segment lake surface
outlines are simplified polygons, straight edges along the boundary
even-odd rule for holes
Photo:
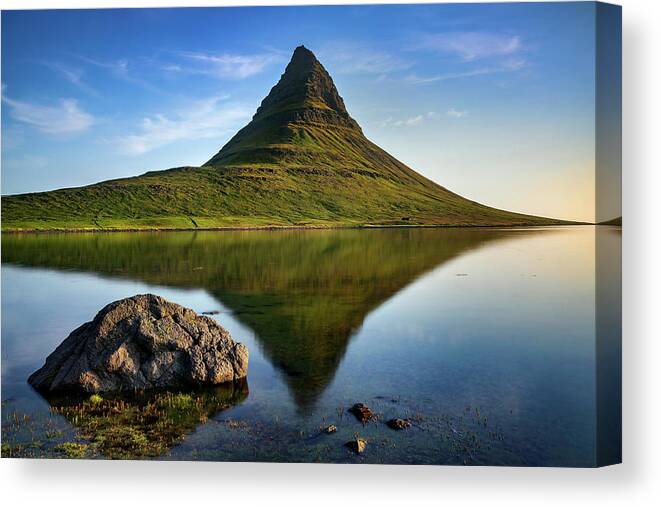
[[[2,235],[2,411],[3,455],[58,457],[80,453],[88,457],[107,457],[90,443],[90,428],[100,423],[62,408],[62,400],[45,400],[25,380],[66,336],[111,301],[141,293],[154,293],[199,312],[219,311],[214,318],[250,349],[248,384],[220,394],[192,393],[199,409],[193,416],[185,403],[179,408],[169,399],[166,425],[169,438],[152,457],[177,460],[286,461],[552,466],[593,466],[596,452],[595,275],[595,235],[618,251],[621,229],[583,226],[533,229],[411,229]],[[364,426],[346,411],[356,402],[366,402],[380,417]],[[357,435],[368,441],[366,452],[358,456],[343,445]],[[411,429],[391,431],[384,422],[393,417],[411,418]],[[334,434],[322,432],[329,423],[338,426]]]

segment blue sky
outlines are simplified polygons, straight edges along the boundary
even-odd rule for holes
[[[203,164],[247,121],[282,73],[294,48],[301,43],[312,49],[331,74],[349,110],[369,138],[420,173],[469,198],[506,209],[565,218],[593,220],[594,211],[595,12],[593,3],[552,3],[546,4],[498,4],[101,10],[24,11],[2,12],[2,194],[10,194],[80,185],[172,167]]]

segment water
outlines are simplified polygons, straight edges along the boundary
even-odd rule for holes
[[[2,236],[2,393],[3,455],[35,456],[142,457],[183,460],[283,461],[560,466],[593,466],[596,452],[595,274],[595,234],[603,234],[619,248],[620,229],[584,227],[530,229],[412,229],[9,235]],[[128,416],[104,421],[105,415],[80,414],[65,407],[71,400],[44,400],[25,380],[69,333],[110,301],[148,291],[198,311],[220,311],[214,317],[251,351],[247,384],[229,393],[191,393],[199,408],[191,412],[189,393],[170,395],[162,420],[143,435]],[[380,417],[364,426],[346,411],[355,402],[366,402]],[[106,426],[137,442],[133,450],[111,451]],[[357,456],[343,444],[358,435],[368,441],[366,452]],[[396,432],[383,423],[393,417],[410,418],[413,426]],[[128,400],[123,407],[144,407],[145,401]],[[339,429],[330,435],[321,430],[332,423]],[[105,447],[93,438],[103,434]],[[140,455],[138,443],[150,452]]]

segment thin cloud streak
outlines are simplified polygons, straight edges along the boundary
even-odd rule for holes
[[[404,79],[407,83],[416,85],[458,79],[494,74],[510,72],[514,72],[525,68],[528,64],[527,60],[520,58],[509,60],[497,66],[481,67],[461,72],[450,73],[433,76],[419,76],[415,74],[411,74]]]
[[[40,63],[48,68],[73,85],[83,91],[92,95],[98,95],[97,91],[94,89],[83,80],[84,72],[82,69],[68,66],[58,62],[41,61]]]
[[[336,74],[377,75],[382,79],[385,75],[409,69],[413,66],[413,61],[405,60],[388,52],[358,45],[343,43],[329,45],[319,52],[320,59]]]
[[[121,59],[109,61],[103,61],[83,56],[78,56],[79,59],[89,64],[106,70],[115,78],[141,87],[151,92],[162,93],[160,89],[144,79],[137,77],[131,72],[132,64],[126,59]]]
[[[250,117],[253,110],[240,105],[223,103],[227,96],[215,96],[195,103],[173,116],[159,114],[143,118],[137,133],[117,138],[113,141],[123,153],[130,155],[139,155],[178,141],[204,139],[218,137],[233,131],[244,121]]]
[[[384,121],[379,124],[380,127],[411,127],[420,125],[429,120],[438,117],[436,113],[432,111],[403,119],[397,120],[390,118]]]
[[[454,108],[452,108],[446,112],[446,115],[452,118],[458,118],[456,119],[462,118],[468,115],[468,111],[463,111],[457,110]]]
[[[522,50],[522,43],[519,36],[503,35],[485,32],[446,32],[448,33],[424,34],[418,48],[457,55],[464,61],[472,61],[490,57],[500,57],[514,54]]]
[[[464,67],[471,67],[464,70],[460,68],[452,72],[429,76],[420,76],[416,74],[411,74],[404,79],[411,84],[423,84],[509,72],[515,72],[528,66],[528,60],[520,54],[526,50],[519,35],[505,35],[486,32],[445,32],[447,33],[424,34],[420,37],[420,41],[414,46],[414,50],[428,50],[442,55],[453,56],[459,60],[454,63]]]
[[[52,135],[74,134],[86,131],[95,123],[95,118],[90,114],[82,110],[75,99],[60,99],[58,105],[50,106],[35,104],[9,98],[3,93],[2,101],[10,108],[10,115],[16,120],[29,125],[44,133]]]
[[[241,80],[261,73],[269,66],[283,61],[283,56],[274,52],[248,55],[224,53],[218,54],[199,52],[177,52],[176,55],[182,58],[185,63],[179,63],[167,64],[162,67],[167,72],[207,75],[222,79]]]

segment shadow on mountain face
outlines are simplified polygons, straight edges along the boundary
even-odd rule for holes
[[[310,407],[332,380],[351,338],[369,313],[423,274],[454,258],[492,242],[536,233],[530,230],[462,229],[380,229],[376,230],[256,231],[26,235],[2,235],[2,261],[13,265],[85,272],[167,286],[205,289],[232,311],[237,319],[254,331],[266,357],[282,372],[299,409],[304,410]]]

